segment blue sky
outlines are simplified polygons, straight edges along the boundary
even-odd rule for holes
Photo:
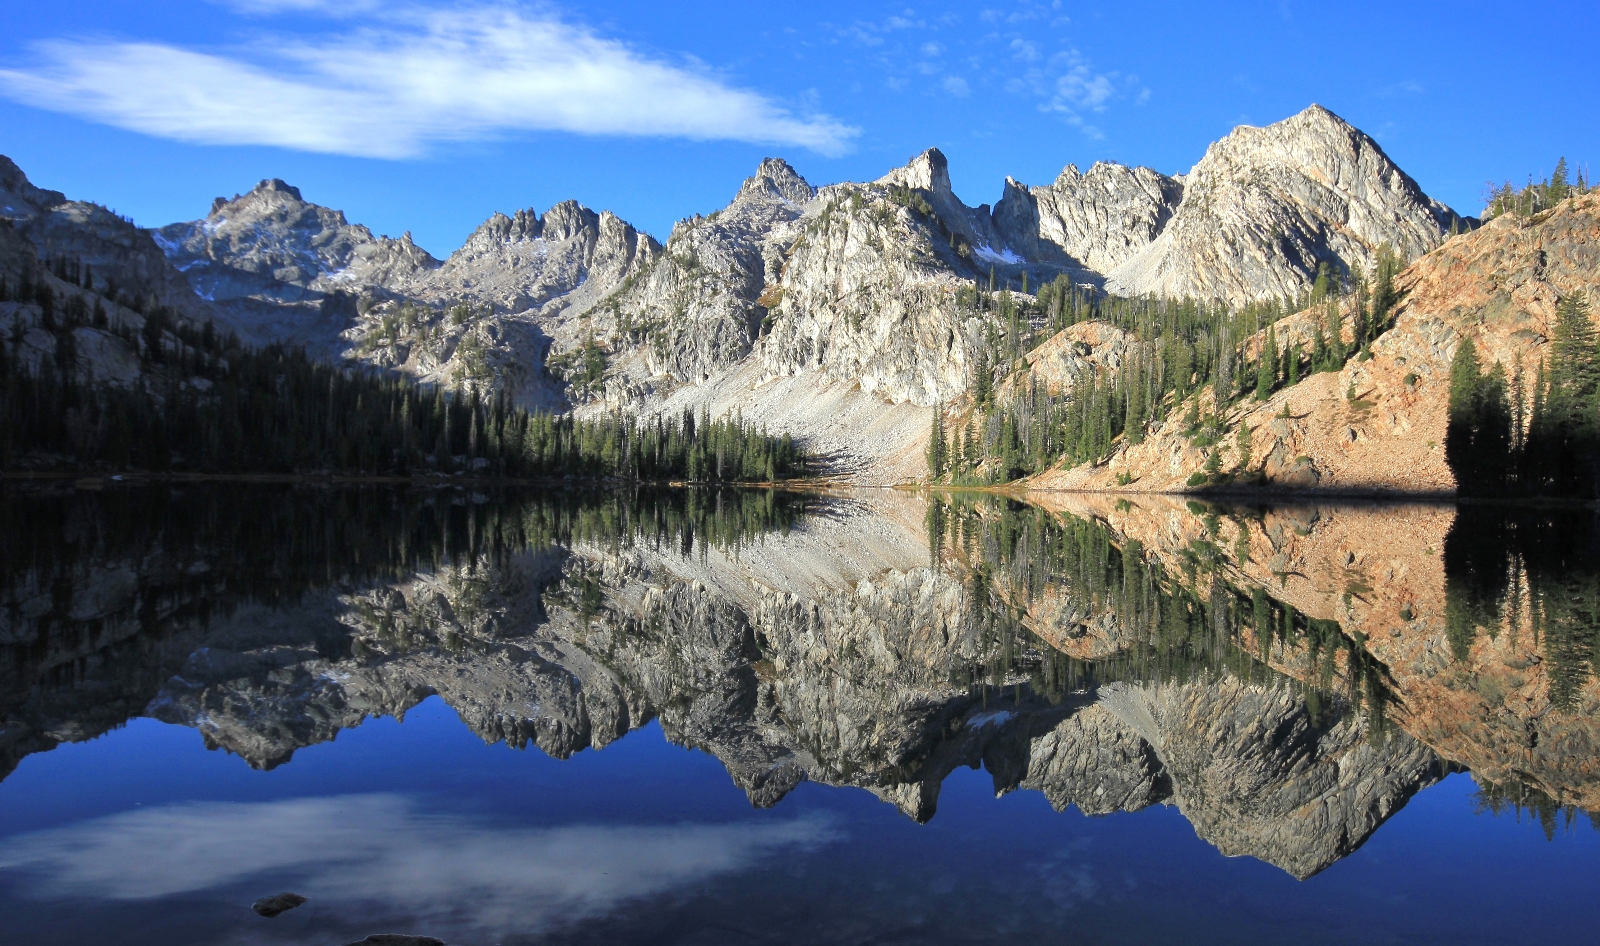
[[[1004,177],[1047,184],[1065,164],[1108,159],[1180,173],[1235,124],[1269,124],[1318,101],[1372,135],[1429,193],[1468,214],[1479,211],[1485,182],[1547,173],[1557,157],[1600,163],[1600,125],[1589,106],[1600,8],[1584,3],[1075,3],[701,2],[510,3],[491,0],[57,0],[9,4],[0,17],[0,145],[38,184],[104,203],[150,226],[203,216],[213,196],[243,192],[263,177],[280,177],[381,233],[412,231],[418,243],[443,257],[489,214],[574,198],[665,237],[675,219],[723,205],[764,155],[783,155],[814,183],[874,178],[929,145],[946,151],[957,192],[970,204],[997,200]]]

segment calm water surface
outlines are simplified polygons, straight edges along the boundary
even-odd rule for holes
[[[1162,498],[1050,496],[1031,506],[985,498],[682,492],[593,494],[192,486],[0,491],[0,914],[7,944],[350,943],[379,932],[431,935],[452,944],[619,943],[1514,943],[1587,940],[1600,923],[1600,740],[1600,536],[1589,512],[1411,506],[1236,507]],[[250,912],[253,900],[287,890],[309,901],[270,921]]]

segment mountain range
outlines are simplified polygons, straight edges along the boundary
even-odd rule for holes
[[[996,205],[969,206],[953,193],[944,154],[931,148],[875,181],[814,186],[781,159],[767,159],[721,210],[679,221],[663,244],[614,215],[571,203],[490,216],[449,258],[438,260],[405,237],[380,237],[280,180],[264,180],[247,193],[215,200],[203,218],[144,231],[103,208],[34,187],[12,162],[0,163],[0,207],[43,260],[70,258],[91,266],[96,277],[257,342],[301,344],[322,359],[355,361],[445,386],[505,393],[522,406],[559,412],[730,413],[802,439],[840,477],[879,484],[920,478],[933,407],[963,403],[981,369],[1003,382],[1014,366],[996,364],[994,310],[973,298],[998,288],[1030,301],[1047,285],[1116,296],[1208,300],[1234,307],[1305,298],[1321,276],[1370,274],[1383,252],[1416,261],[1479,225],[1427,196],[1369,137],[1324,108],[1314,106],[1279,123],[1233,130],[1184,175],[1098,162],[1086,172],[1070,165],[1049,185],[1029,186],[1007,178]],[[1101,364],[1095,346],[1074,337],[1044,341],[1070,360]]]

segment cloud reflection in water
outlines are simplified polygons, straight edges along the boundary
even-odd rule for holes
[[[0,851],[0,869],[23,872],[27,892],[34,897],[141,900],[228,887],[254,878],[288,883],[322,903],[337,902],[419,918],[454,919],[481,928],[539,927],[558,915],[565,921],[604,913],[627,901],[670,892],[748,867],[784,849],[808,850],[842,837],[826,819],[808,818],[752,823],[522,827],[424,811],[415,799],[395,794],[364,794],[252,803],[193,802],[124,813],[9,839]]]

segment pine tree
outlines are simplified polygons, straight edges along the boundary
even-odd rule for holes
[[[992,378],[988,360],[985,350],[979,347],[974,365],[973,392],[973,399],[976,406],[981,410],[987,408],[992,397]]]
[[[1589,317],[1589,306],[1585,293],[1578,289],[1561,299],[1557,306],[1556,323],[1552,341],[1552,361],[1551,384],[1560,386],[1562,393],[1576,403],[1585,400],[1600,387],[1600,349],[1597,345],[1597,333]]]
[[[1465,493],[1477,492],[1480,479],[1477,468],[1478,457],[1474,437],[1478,408],[1478,393],[1481,372],[1475,342],[1467,336],[1459,344],[1450,368],[1445,446],[1446,460],[1457,480],[1458,489]]]
[[[1124,425],[1124,435],[1129,444],[1143,443],[1147,411],[1145,396],[1144,362],[1141,358],[1135,357],[1128,362],[1124,371],[1124,383],[1127,389],[1127,404]]]
[[[930,477],[936,480],[944,475],[946,468],[947,445],[943,417],[942,403],[936,403],[933,411],[928,450],[928,462]]]
[[[1582,292],[1573,292],[1559,302],[1548,370],[1542,368],[1534,395],[1534,408],[1519,478],[1527,489],[1566,495],[1592,496],[1600,491],[1600,377],[1600,351],[1597,347],[1597,334],[1588,316],[1588,302]]]
[[[1275,331],[1275,326],[1269,326],[1258,362],[1255,396],[1257,401],[1267,400],[1277,380],[1277,345]]]
[[[1564,156],[1559,159],[1551,176],[1548,191],[1548,203],[1552,206],[1565,198],[1571,190],[1568,179],[1568,165]]]
[[[1349,353],[1344,344],[1342,334],[1343,328],[1338,301],[1330,301],[1327,307],[1326,316],[1328,331],[1327,365],[1324,370],[1336,371],[1343,367]]]

